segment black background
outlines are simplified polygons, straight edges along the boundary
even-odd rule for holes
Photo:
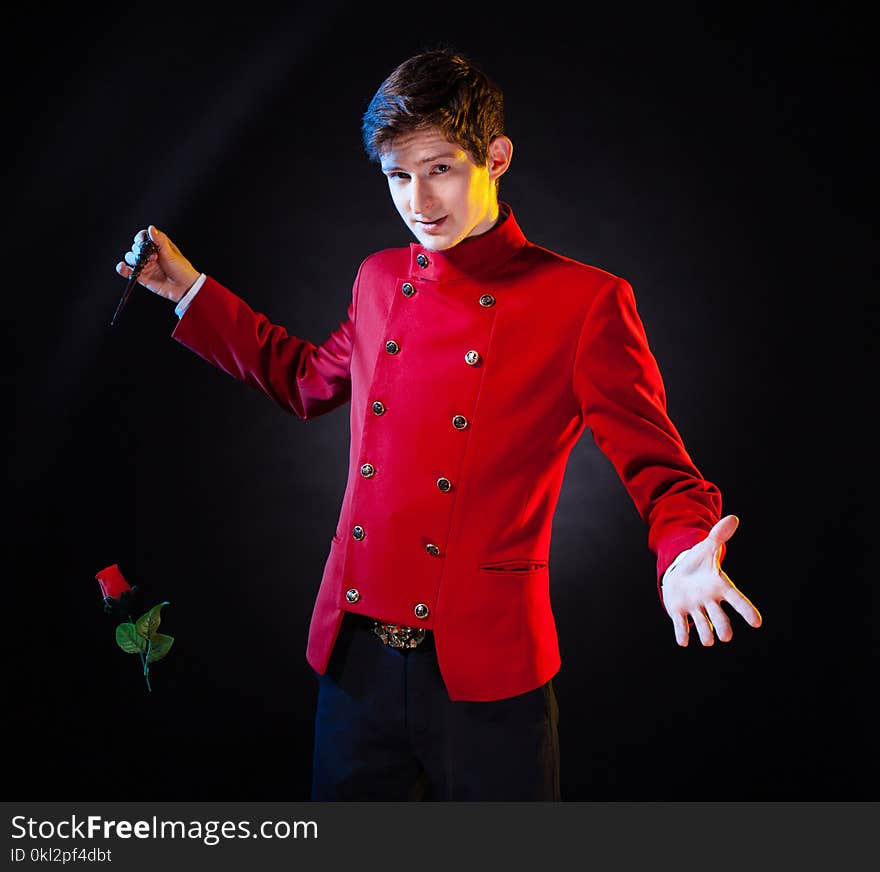
[[[877,797],[870,713],[876,693],[876,581],[868,569],[869,504],[874,468],[873,261],[868,23],[845,4],[714,8],[614,4],[566,6],[380,5],[327,2],[267,11],[201,14],[153,5],[101,14],[76,7],[59,14],[16,12],[6,25],[18,54],[4,60],[6,391],[15,408],[8,424],[5,617],[6,793],[20,800],[306,800],[315,684],[304,655],[308,621],[347,478],[348,408],[304,423],[211,367],[169,338],[176,321],[170,303],[138,288],[115,328],[108,325],[125,282],[113,271],[136,231],[152,222],[167,232],[190,260],[296,334],[320,343],[343,317],[356,267],[370,251],[411,241],[359,139],[360,115],[385,74],[412,52],[447,43],[479,61],[504,89],[514,161],[500,188],[530,240],[628,278],[665,380],[670,412],[700,470],[723,489],[725,510],[741,517],[724,568],[765,616],[760,631],[736,620],[731,644],[679,649],[657,595],[645,528],[612,468],[587,435],[573,452],[554,525],[550,575],[564,661],[555,683],[561,710],[562,786],[565,800],[861,800]],[[162,629],[176,639],[147,693],[136,658],[116,648],[113,619],[103,613],[95,573],[113,562],[144,591],[146,607],[166,599]]]

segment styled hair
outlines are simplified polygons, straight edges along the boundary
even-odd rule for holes
[[[363,143],[370,160],[379,162],[381,147],[399,135],[432,126],[438,127],[446,138],[466,150],[477,165],[487,164],[489,143],[504,132],[503,92],[492,80],[469,59],[447,48],[440,48],[419,53],[398,65],[383,82],[371,100],[362,118]]]

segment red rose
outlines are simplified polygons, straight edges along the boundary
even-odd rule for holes
[[[98,581],[104,597],[108,597],[119,598],[122,593],[132,589],[120,571],[117,564],[113,564],[103,569],[97,573],[95,577]]]

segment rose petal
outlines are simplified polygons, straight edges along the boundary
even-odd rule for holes
[[[97,572],[95,577],[98,581],[102,591],[103,596],[117,597],[125,591],[130,590],[130,586],[119,569],[118,564],[113,564]]]

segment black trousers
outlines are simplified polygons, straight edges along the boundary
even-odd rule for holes
[[[347,613],[326,673],[318,677],[312,788],[312,801],[560,801],[559,772],[558,707],[551,682],[518,696],[490,702],[451,701],[441,678],[431,632],[417,648],[403,651],[386,646],[373,633],[369,619]]]

